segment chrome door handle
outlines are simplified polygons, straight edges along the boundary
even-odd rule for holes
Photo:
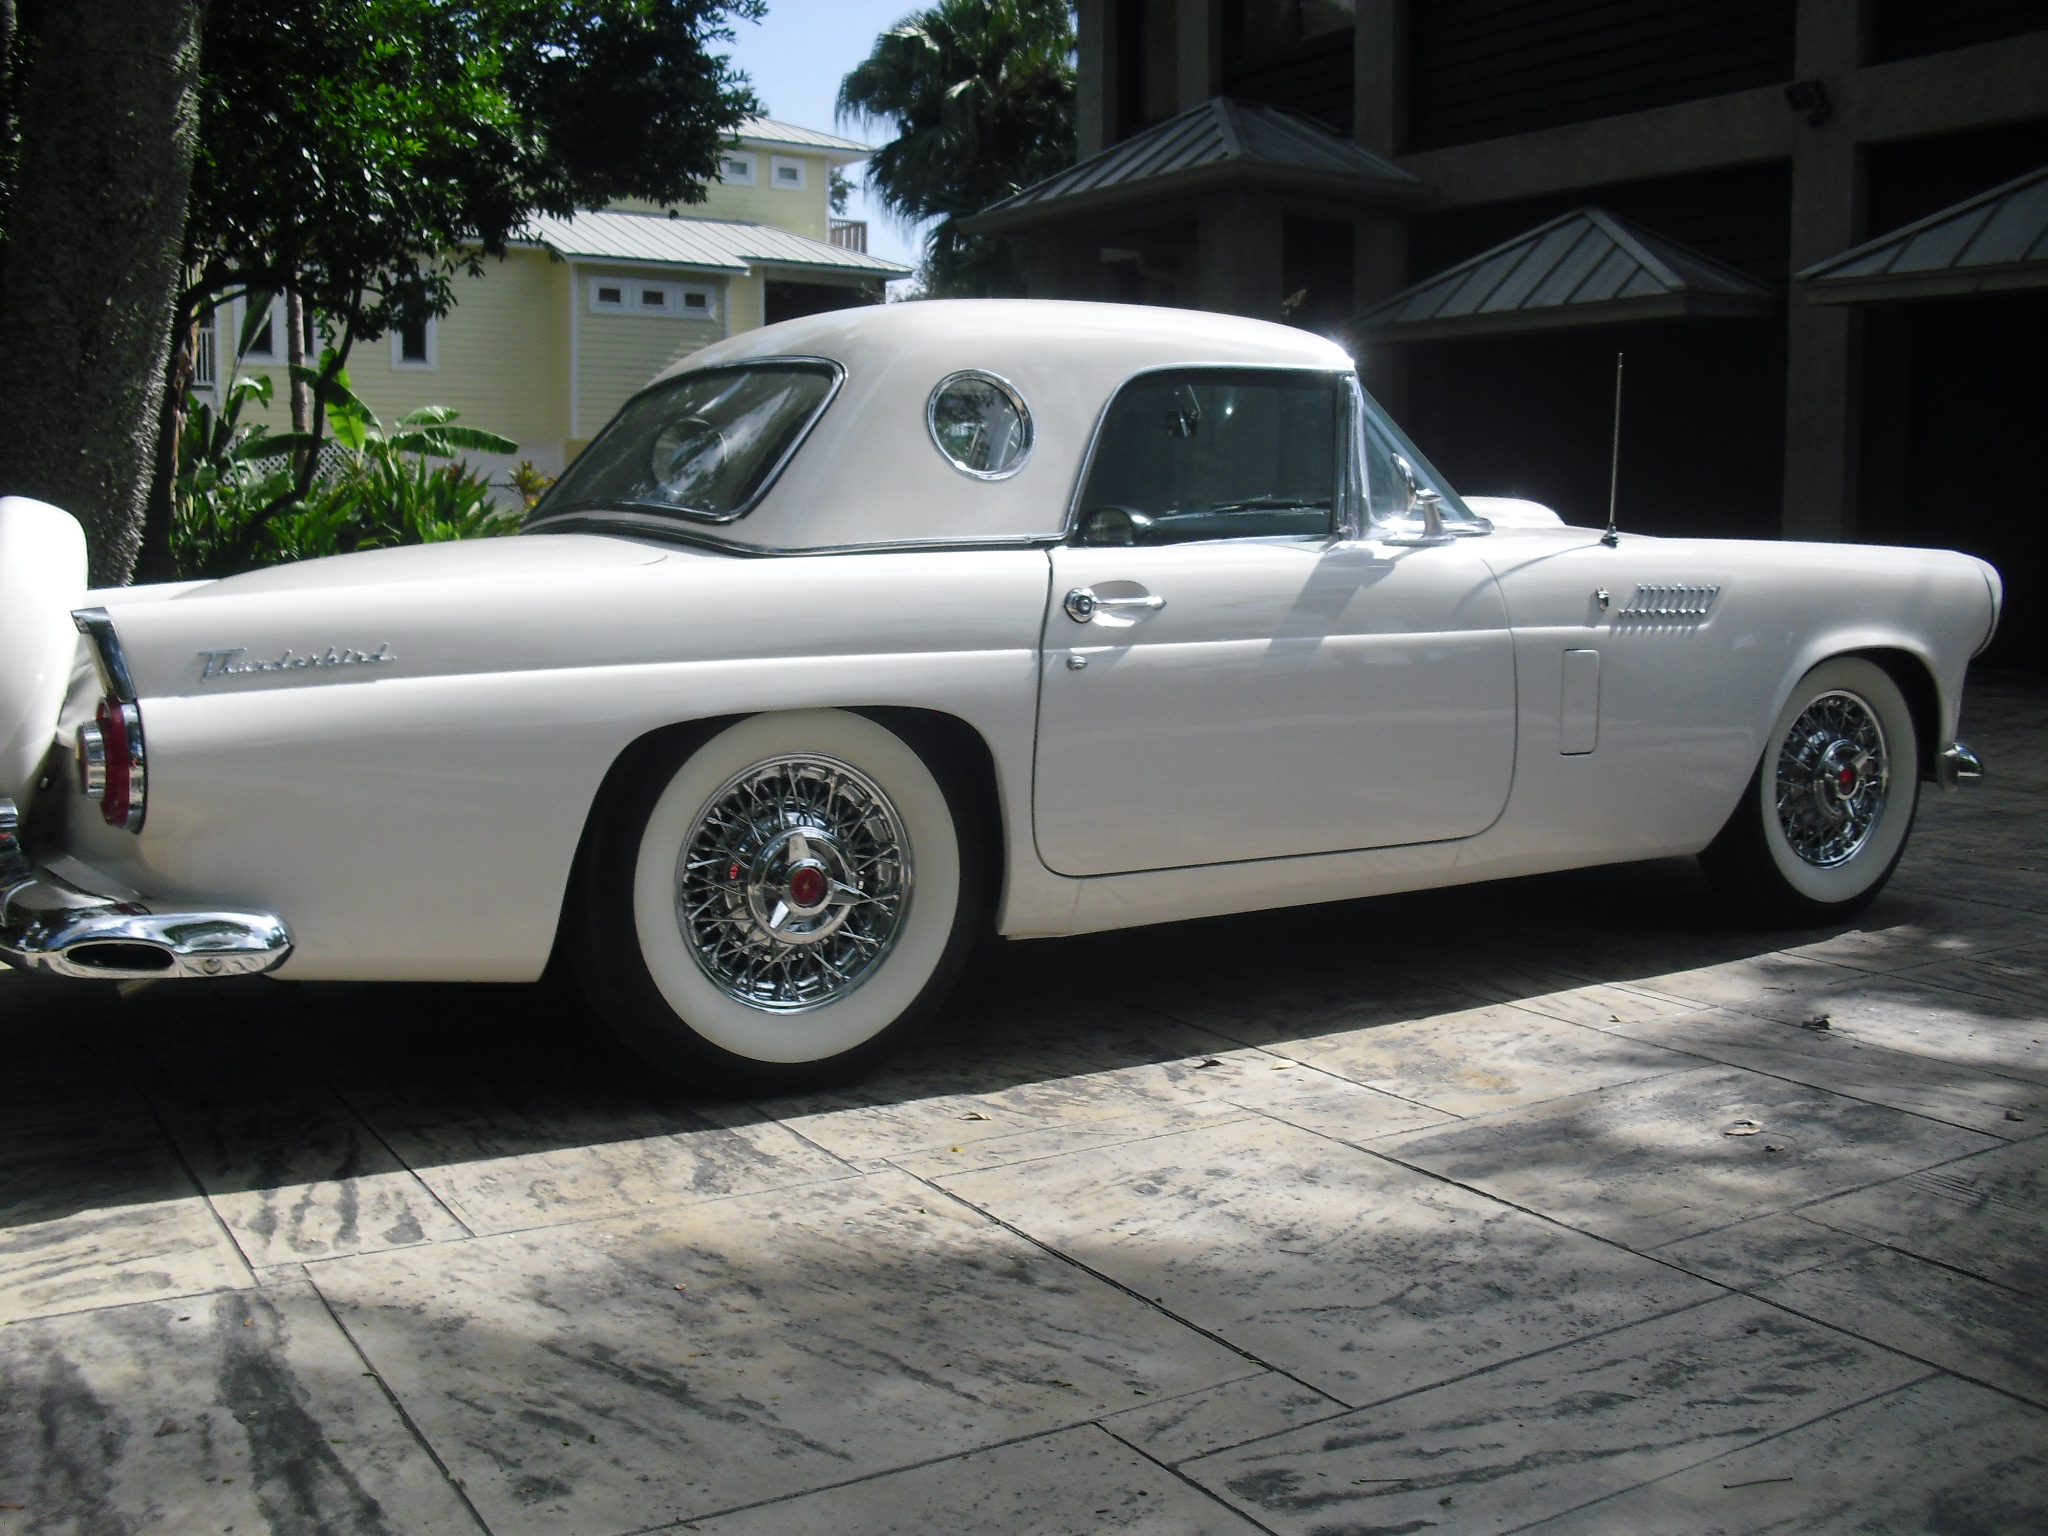
[[[1071,590],[1064,599],[1063,609],[1075,623],[1089,623],[1099,610],[1121,610],[1138,609],[1156,611],[1166,607],[1166,599],[1156,594],[1147,594],[1142,596],[1106,597],[1099,596],[1090,589],[1084,587]]]

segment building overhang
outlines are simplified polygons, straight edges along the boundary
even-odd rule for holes
[[[1675,320],[1767,317],[1778,308],[1774,300],[1762,303],[1697,295],[1661,295],[1609,300],[1593,304],[1491,315],[1453,317],[1442,321],[1370,326],[1355,321],[1351,329],[1361,340],[1412,342],[1471,339],[1608,325]]]
[[[763,267],[789,267],[839,275],[843,280],[872,279],[887,281],[910,275],[907,268],[772,226],[724,220],[697,219],[617,210],[584,210],[568,218],[536,214],[519,243],[541,246],[566,260],[640,268],[740,276]]]
[[[1889,303],[2048,289],[2048,166],[2034,171],[1801,271],[1796,280],[1807,302],[1824,304]]]
[[[908,269],[896,269],[892,271],[850,270],[842,267],[806,264],[797,262],[763,260],[755,263],[753,270],[765,278],[796,280],[852,287],[861,287],[885,283],[896,278],[910,275]]]
[[[1777,293],[1733,268],[1597,208],[1583,208],[1547,222],[1406,289],[1355,318],[1349,329],[1361,340],[1407,342],[1465,339],[1602,325],[1690,319],[1763,318],[1778,312]]]
[[[1351,209],[1412,206],[1429,200],[1433,190],[1416,176],[1314,120],[1280,109],[1218,97],[1142,132],[960,221],[962,229],[974,234],[1005,234],[1097,216],[1153,209],[1222,192],[1246,191],[1338,202]]]

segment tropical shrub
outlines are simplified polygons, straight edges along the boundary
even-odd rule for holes
[[[489,479],[455,457],[462,450],[509,453],[518,445],[498,435],[458,424],[458,412],[436,405],[403,416],[390,431],[350,390],[344,370],[330,383],[325,444],[241,419],[251,403],[269,404],[273,388],[268,376],[240,376],[230,383],[219,411],[194,397],[180,445],[171,549],[181,577],[217,576],[261,566],[366,549],[504,534],[516,529],[520,511],[497,506]],[[300,453],[321,454],[305,495],[298,495]]]

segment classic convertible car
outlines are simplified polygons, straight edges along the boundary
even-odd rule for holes
[[[38,502],[0,504],[0,955],[67,976],[532,981],[560,954],[613,1027],[659,1067],[731,1088],[783,1088],[858,1071],[936,1010],[980,932],[1026,939],[1696,852],[1731,896],[1791,925],[1838,919],[1873,898],[1902,854],[1923,781],[1951,784],[1982,771],[1953,735],[1966,665],[1994,630],[2002,592],[1994,569],[1964,554],[1840,545],[1602,536],[1528,503],[1459,497],[1367,395],[1337,344],[1278,324],[1154,308],[1003,301],[906,304],[818,315],[739,335],[694,355],[628,401],[511,538],[367,552],[199,583],[85,593],[78,525]]]

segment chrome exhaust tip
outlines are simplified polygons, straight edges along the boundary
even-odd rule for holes
[[[16,881],[0,892],[0,958],[24,970],[40,970],[71,978],[126,980],[227,977],[266,973],[281,964],[292,952],[291,934],[282,920],[273,914],[171,906],[154,902],[122,901],[85,892],[46,871]]]

